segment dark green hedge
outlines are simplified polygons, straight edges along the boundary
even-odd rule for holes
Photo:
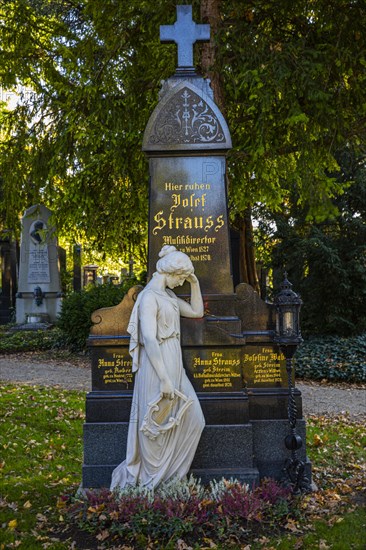
[[[56,334],[54,330],[21,331],[11,331],[6,327],[0,327],[0,353],[12,353],[32,351],[41,351],[51,349],[55,346],[55,342],[57,338]]]
[[[306,378],[316,380],[325,379],[331,381],[366,382],[366,333],[357,336],[345,338],[333,336],[312,337],[308,339],[299,347],[295,356],[295,370],[297,378]]]

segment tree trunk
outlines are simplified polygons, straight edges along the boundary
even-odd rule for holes
[[[218,69],[214,67],[216,58],[216,35],[220,25],[220,8],[221,0],[201,0],[201,22],[210,24],[211,30],[209,42],[203,43],[201,54],[201,66],[203,75],[211,80],[211,84],[214,94],[215,102],[225,117],[225,105],[222,80]]]
[[[225,117],[226,112],[222,80],[219,69],[215,67],[216,55],[216,36],[221,23],[220,8],[221,0],[201,0],[201,22],[210,24],[211,28],[211,35],[210,42],[204,43],[202,47],[201,60],[201,64],[203,75],[211,80],[211,85],[213,90],[215,102]],[[255,262],[255,253],[251,215],[251,210],[249,206],[240,218],[238,216],[236,225],[239,232],[239,268],[241,281],[249,284],[259,293],[260,289]]]
[[[239,251],[240,249],[239,258],[239,267],[241,279],[242,282],[249,284],[260,294],[260,287],[256,268],[255,257],[255,251],[253,229],[251,214],[251,209],[249,206],[245,211],[243,215],[237,218],[236,222],[239,232]]]

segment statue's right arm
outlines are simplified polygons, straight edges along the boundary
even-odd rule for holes
[[[188,303],[178,297],[178,303],[180,310],[180,314],[182,317],[197,318],[202,318],[204,314],[204,305],[199,282],[195,274],[191,274],[187,279],[190,284],[191,288],[191,292],[190,303]]]
[[[141,301],[139,308],[140,312],[140,328],[146,353],[160,380],[160,390],[164,397],[173,398],[174,396],[174,388],[170,379],[165,370],[160,348],[157,338],[157,305],[156,298],[151,293],[146,293]]]

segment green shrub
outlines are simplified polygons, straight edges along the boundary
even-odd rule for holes
[[[54,347],[57,336],[55,329],[46,330],[26,331],[22,330],[18,331],[12,331],[2,328],[0,332],[0,353],[9,353],[33,351],[40,351],[52,349]]]
[[[343,182],[346,172],[351,184],[340,194],[332,200],[334,212],[329,218],[318,221],[309,216],[309,204],[299,202],[295,185],[294,194],[281,212],[266,214],[265,222],[261,222],[261,229],[268,241],[273,243],[271,267],[274,271],[275,287],[279,285],[285,267],[294,290],[301,295],[303,301],[302,314],[302,330],[304,334],[311,335],[317,334],[338,335],[342,337],[359,335],[366,331],[366,187],[366,170],[365,163],[355,157],[350,149],[346,148],[337,153],[337,160],[342,168],[339,173],[333,175]]]
[[[316,380],[325,379],[331,381],[362,382],[366,382],[366,333],[355,337],[344,338],[333,336],[312,337],[308,339],[299,347],[295,356],[295,370],[297,378],[307,378]]]
[[[59,347],[66,347],[73,351],[80,351],[86,348],[86,341],[88,337],[92,323],[91,320],[91,314],[99,308],[115,306],[120,302],[130,287],[138,283],[136,280],[129,280],[120,285],[114,285],[110,283],[102,285],[88,287],[79,292],[75,292],[63,299],[61,311],[58,318],[57,327],[60,332],[58,343]]]

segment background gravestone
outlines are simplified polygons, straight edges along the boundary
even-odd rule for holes
[[[16,324],[33,323],[50,323],[55,322],[61,306],[61,289],[59,256],[55,228],[50,221],[52,213],[49,209],[42,205],[35,205],[27,209],[22,219],[22,228],[20,252],[18,288],[16,303]]]
[[[208,81],[196,74],[193,66],[193,45],[196,40],[209,40],[208,25],[196,25],[192,20],[192,6],[180,5],[177,9],[177,21],[173,26],[161,26],[161,41],[176,41],[178,48],[178,67],[175,74],[164,83],[160,95],[160,100],[147,125],[142,147],[149,159],[150,181],[149,254],[148,277],[154,272],[162,244],[173,245],[190,256],[201,285],[206,315],[201,319],[181,319],[181,337],[184,366],[200,400],[206,423],[192,466],[192,472],[205,481],[215,478],[233,477],[252,484],[267,476],[280,479],[289,454],[284,441],[289,432],[287,409],[289,392],[284,358],[274,340],[274,308],[260,299],[249,285],[239,284],[234,291],[232,280],[225,177],[227,152],[231,147],[231,138],[226,122],[213,100],[213,94]],[[109,486],[112,470],[125,458],[127,434],[132,392],[131,359],[128,353],[129,336],[125,330],[137,291],[133,289],[119,306],[95,312],[89,342],[92,359],[92,392],[87,396],[84,446],[83,487]],[[305,424],[302,418],[301,393],[295,389],[295,397],[298,413],[297,431],[305,442]],[[183,298],[188,291],[188,284],[176,290]],[[298,454],[301,460],[306,460],[305,444]],[[307,462],[308,478],[311,467]]]

